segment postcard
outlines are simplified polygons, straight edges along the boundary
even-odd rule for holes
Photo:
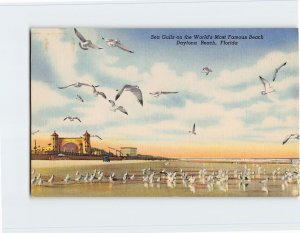
[[[30,100],[31,128],[30,163],[31,195],[49,197],[97,196],[102,197],[143,197],[260,196],[299,196],[299,107],[298,28],[251,28],[246,29],[190,28],[93,28],[72,27],[66,28],[30,28]]]

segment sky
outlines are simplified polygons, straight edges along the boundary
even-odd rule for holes
[[[172,157],[269,158],[298,157],[298,141],[292,140],[283,146],[281,143],[286,136],[292,133],[298,133],[298,98],[299,92],[298,69],[298,29],[140,29],[76,28],[87,38],[104,49],[97,50],[83,50],[78,46],[79,41],[72,28],[31,28],[31,130],[40,132],[31,137],[41,146],[46,146],[51,140],[50,136],[54,130],[62,137],[79,137],[86,131],[101,136],[103,140],[92,139],[92,146],[107,150],[110,147],[119,148],[125,146],[138,147],[138,153]],[[224,36],[259,35],[264,39],[255,39],[237,40],[239,45],[219,45],[220,40],[214,40],[218,45],[200,45],[201,40],[189,39],[189,41],[197,41],[198,45],[176,45],[178,36],[183,36],[179,40],[185,42],[184,35],[214,36],[219,35]],[[144,106],[139,105],[132,93],[125,91],[115,104],[125,107],[129,115],[111,111],[108,99],[114,99],[118,89],[122,88],[125,84],[138,85],[143,94]],[[99,85],[98,90],[106,94],[107,100],[93,95],[91,87],[57,89],[76,82],[82,82],[90,84]],[[129,53],[118,48],[108,47],[101,37],[117,39],[135,53]],[[276,91],[266,95],[260,95],[263,88],[258,76],[268,79]],[[155,91],[177,91],[177,94],[160,96],[156,98],[148,93]],[[278,73],[275,82],[271,82],[275,68],[284,62],[288,62]],[[78,116],[82,122],[62,121],[67,116]],[[151,35],[163,37],[173,35],[176,39],[151,39]],[[203,67],[208,67],[213,70],[208,76],[201,72]],[[196,123],[196,135],[188,133]],[[77,93],[84,98],[83,103],[76,99]]]

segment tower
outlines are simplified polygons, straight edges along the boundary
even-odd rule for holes
[[[58,137],[59,135],[54,131],[52,135],[51,134],[52,138],[52,148],[53,146],[52,150],[55,152],[59,152],[59,142]]]
[[[84,138],[83,153],[90,154],[91,150],[90,139],[90,135],[87,131],[86,129],[86,132],[82,135],[84,136],[83,140]]]

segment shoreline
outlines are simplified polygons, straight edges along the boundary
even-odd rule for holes
[[[159,160],[113,160],[109,162],[104,162],[101,160],[31,160],[31,167],[36,168],[42,168],[61,167],[72,166],[76,166],[80,167],[81,166],[100,165],[120,164],[140,163],[161,161]]]

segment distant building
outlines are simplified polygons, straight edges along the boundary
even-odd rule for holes
[[[59,135],[54,131],[52,135],[51,134],[52,140],[52,150],[53,152],[62,153],[67,152],[85,154],[89,154],[91,153],[90,134],[86,131],[83,135],[83,137],[59,137]]]
[[[137,154],[137,148],[133,147],[121,147],[120,150],[120,154],[123,156],[136,156]]]

